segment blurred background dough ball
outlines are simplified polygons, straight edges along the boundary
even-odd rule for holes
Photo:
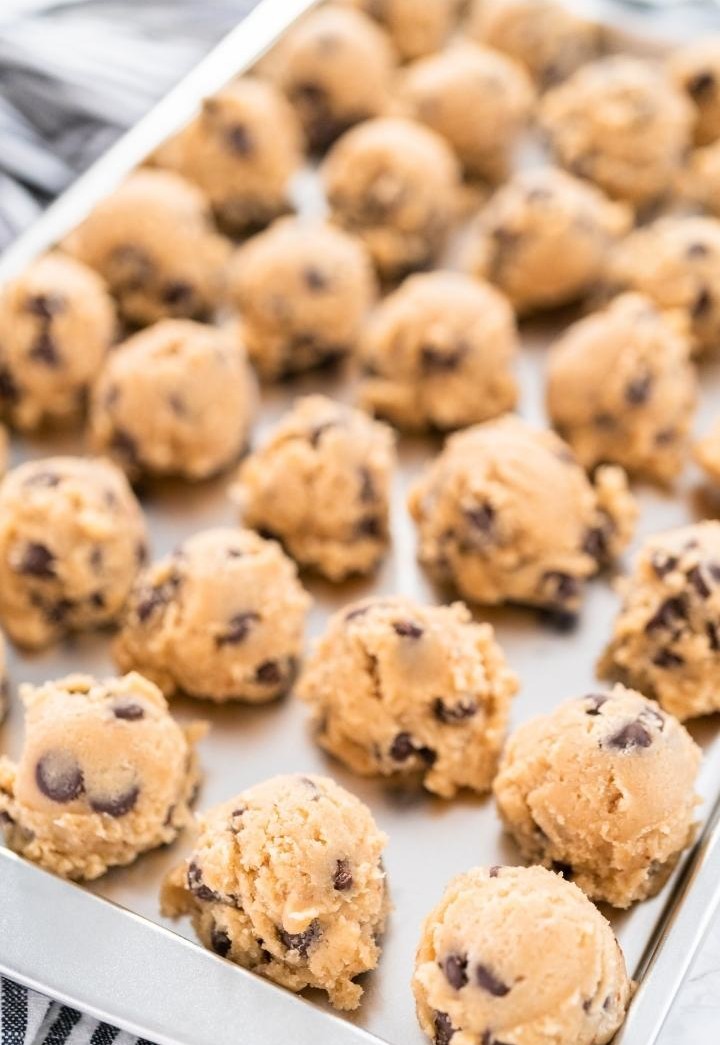
[[[374,18],[386,29],[403,59],[411,60],[440,50],[455,27],[464,0],[388,0],[345,0]]]
[[[693,108],[695,142],[699,145],[709,144],[720,138],[720,34],[699,39],[682,47],[675,48],[670,55],[668,65],[671,77],[679,88],[688,96]]]

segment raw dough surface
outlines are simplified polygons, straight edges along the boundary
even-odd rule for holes
[[[417,0],[344,0],[372,16],[385,27],[402,57],[409,60],[440,50],[454,27],[462,0]]]
[[[508,302],[493,286],[463,274],[447,271],[412,276],[381,304],[367,325],[358,356],[364,371],[359,400],[364,407],[404,429],[453,429],[493,418],[515,407],[519,391],[513,369],[517,346],[517,333],[514,315]]]
[[[230,295],[241,314],[249,354],[256,368],[265,379],[280,378],[337,360],[354,349],[364,319],[376,293],[375,277],[370,256],[358,240],[330,224],[289,218],[280,220],[264,233],[252,239],[236,255],[229,278]]]
[[[206,947],[244,967],[257,972],[296,992],[310,986],[326,991],[332,1004],[338,1009],[355,1009],[364,990],[354,979],[377,965],[380,953],[378,938],[383,929],[388,905],[381,855],[387,839],[377,828],[366,805],[326,777],[297,775],[276,777],[249,789],[200,818],[199,836],[189,860],[168,877],[163,892],[163,910],[169,915],[191,914],[196,931]]]
[[[450,882],[442,900],[425,921],[417,954],[413,986],[421,1027],[436,1045],[504,1045],[606,1045],[623,1022],[631,991],[623,957],[609,923],[575,885],[540,867],[493,867],[473,869]]]
[[[600,693],[567,702],[548,715],[541,716],[521,725],[508,741],[493,788],[501,816],[527,861],[557,870],[577,884],[593,901],[605,901],[623,909],[660,891],[684,849],[692,842],[695,833],[694,810],[698,800],[693,790],[702,753],[682,725],[639,694],[618,685],[609,693]]]
[[[583,582],[616,557],[632,536],[637,510],[622,470],[613,466],[599,469],[593,487],[567,445],[551,431],[534,429],[517,417],[507,416],[497,421],[475,426],[448,438],[445,448],[410,491],[409,508],[419,527],[419,558],[438,580],[451,583],[468,600],[488,604],[509,602],[539,606],[559,614],[558,623],[570,623],[581,602]]]
[[[384,424],[373,421],[362,412],[318,395],[298,399],[265,445],[255,452],[241,465],[234,494],[245,524],[279,540],[300,565],[316,570],[334,582],[353,574],[367,574],[376,568],[388,545],[390,484],[395,463],[394,433]]]
[[[164,320],[128,339],[110,355],[94,390],[90,421],[91,440],[96,450],[110,454],[133,478],[144,474],[169,475],[196,480],[215,474],[232,464],[246,447],[256,404],[256,385],[246,359],[245,351],[235,327],[217,328],[185,320]]]
[[[115,659],[122,670],[136,669],[157,683],[168,697],[179,691],[216,701],[241,700],[253,703],[267,702],[285,692],[293,679],[303,643],[304,620],[311,601],[297,579],[297,569],[276,544],[248,531],[228,528],[203,531],[188,539],[173,553],[141,572],[131,595],[122,629],[114,645]]]
[[[665,709],[682,720],[720,711],[720,521],[707,521],[651,537],[642,547],[631,573],[621,584],[622,605],[615,622],[612,639],[600,662],[599,671],[605,677],[616,678],[658,700]]]
[[[107,460],[55,457],[25,463],[10,471],[0,486],[0,618],[12,640],[25,648],[44,648],[69,632],[95,628],[114,621],[124,605],[136,573],[146,553],[146,533],[143,515],[123,474]]]
[[[689,358],[690,345],[673,317],[663,315],[650,298],[639,294],[625,294],[615,299],[609,307],[576,322],[558,339],[549,356],[547,396],[549,415],[560,434],[569,442],[582,464],[589,469],[606,462],[622,465],[628,472],[663,482],[671,481],[681,470],[687,457],[689,432],[697,398],[697,374]]]
[[[17,766],[5,758],[0,759],[0,804],[6,840],[12,849],[56,874],[73,879],[95,879],[109,868],[133,862],[144,851],[171,843],[192,818],[191,806],[200,775],[192,746],[205,729],[198,723],[182,729],[171,717],[160,690],[138,674],[100,681],[80,674],[36,687],[22,686],[21,695],[26,711],[24,747]]]
[[[669,71],[677,86],[686,93],[692,104],[695,118],[694,127],[695,140],[698,145],[706,145],[720,138],[720,36],[716,35],[701,39],[673,50],[669,60]]]

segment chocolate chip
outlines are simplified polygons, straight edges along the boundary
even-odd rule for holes
[[[187,884],[190,891],[198,900],[205,902],[221,902],[221,896],[204,883],[201,869],[195,861],[191,861],[188,866],[187,871]]]
[[[464,515],[474,528],[485,534],[489,533],[492,529],[496,514],[495,509],[488,503],[464,510]]]
[[[175,306],[186,308],[192,300],[195,292],[193,286],[186,281],[176,280],[167,283],[163,289],[162,294],[163,301],[170,306]]]
[[[17,572],[42,579],[52,579],[56,577],[55,567],[56,557],[45,545],[38,543],[28,543],[25,548],[19,564],[17,568]]]
[[[352,621],[368,614],[372,606],[365,605],[350,610],[346,613],[344,618],[346,622]]]
[[[367,468],[363,467],[358,470],[358,477],[360,486],[359,499],[363,504],[371,503],[375,501],[377,497],[373,476]]]
[[[538,618],[542,624],[559,633],[569,633],[575,630],[579,622],[578,614],[572,611],[549,607],[543,607],[538,610]]]
[[[28,354],[30,358],[51,368],[59,365],[61,360],[56,341],[48,330],[46,329],[41,331],[31,347]]]
[[[136,601],[135,611],[140,623],[145,623],[155,611],[166,606],[174,596],[180,583],[180,577],[172,574],[164,583],[154,586],[148,586],[141,589]]]
[[[716,84],[714,74],[708,70],[702,70],[691,77],[687,84],[688,93],[696,100],[707,100],[709,96],[714,93]]]
[[[651,374],[646,374],[635,379],[628,384],[625,389],[625,399],[631,406],[639,406],[645,404],[649,399],[653,381]]]
[[[446,1013],[436,1012],[434,1019],[434,1045],[450,1045],[452,1039],[456,1031],[451,1022],[450,1018]]]
[[[704,578],[701,567],[697,565],[689,570],[686,575],[688,581],[702,599],[708,599],[712,593],[711,589]]]
[[[233,616],[229,622],[228,630],[223,634],[216,637],[216,646],[221,647],[227,645],[234,645],[242,643],[247,637],[251,629],[253,623],[260,620],[259,614],[249,611]]]
[[[689,258],[707,256],[710,252],[707,244],[700,242],[694,242],[689,244],[686,250],[686,253]]]
[[[467,955],[454,953],[447,956],[441,966],[448,982],[455,990],[459,990],[467,984],[468,980],[467,970],[468,962]]]
[[[552,861],[551,867],[554,872],[558,874],[563,878],[568,881],[572,880],[574,872],[573,868],[569,863],[558,861]]]
[[[309,950],[313,943],[320,937],[321,932],[319,923],[316,918],[307,929],[300,933],[292,934],[287,932],[282,928],[278,928],[278,936],[283,945],[289,951],[296,951],[301,958],[307,958]]]
[[[706,315],[711,308],[713,303],[711,295],[708,288],[702,288],[698,293],[691,308],[692,315],[695,319],[699,319]]]
[[[306,285],[311,291],[322,291],[326,290],[329,284],[329,280],[327,276],[315,266],[307,266],[303,272],[303,278]]]
[[[421,368],[427,373],[445,373],[457,370],[461,364],[468,351],[468,345],[462,344],[450,351],[446,351],[430,346],[426,346],[421,349],[420,356]]]
[[[45,320],[51,320],[56,315],[64,311],[67,303],[65,298],[61,295],[56,293],[43,293],[29,296],[25,302],[25,310],[28,312]]]
[[[256,670],[255,675],[255,681],[264,685],[275,685],[280,683],[283,679],[283,674],[277,661],[269,660],[260,664]]]
[[[393,760],[397,762],[405,762],[412,757],[417,756],[424,762],[429,765],[433,764],[437,757],[436,752],[425,746],[416,747],[412,737],[408,732],[400,732],[395,737],[390,749],[390,755]]]
[[[415,639],[421,638],[425,630],[415,623],[409,620],[394,621],[392,626],[397,635],[401,637],[405,637]]]
[[[498,877],[501,869],[501,865],[494,865],[489,868],[488,874],[490,878],[494,878]]]
[[[680,655],[668,649],[662,649],[655,654],[652,659],[652,663],[656,666],[663,669],[670,669],[684,666],[685,662],[684,658]]]
[[[548,571],[543,575],[542,582],[543,589],[547,590],[552,603],[560,605],[574,601],[579,598],[581,590],[579,581],[574,577],[560,571]]]
[[[594,527],[587,531],[584,538],[582,546],[582,550],[597,562],[601,563],[607,560],[609,551],[608,536],[607,530],[602,527]]]
[[[74,608],[75,604],[73,600],[63,597],[52,603],[43,607],[45,616],[48,621],[55,624],[62,624],[66,619],[69,614]]]
[[[110,258],[112,269],[110,279],[119,289],[128,291],[141,288],[152,277],[155,267],[153,261],[145,250],[130,244],[117,246],[112,252]]]
[[[381,520],[376,516],[368,516],[360,519],[356,524],[354,530],[355,536],[359,538],[379,539],[383,534],[383,525]]]
[[[638,748],[646,748],[652,745],[652,737],[646,726],[637,720],[626,725],[606,739],[603,746],[619,751],[629,751]]]
[[[124,791],[117,794],[90,796],[89,803],[94,812],[106,814],[114,818],[119,818],[130,812],[136,805],[140,792],[139,787],[132,785]]]
[[[214,926],[211,933],[211,946],[213,951],[221,957],[226,957],[229,953],[231,949],[231,941],[229,935],[224,929]]]
[[[687,619],[687,607],[683,596],[676,596],[667,599],[662,603],[656,612],[648,621],[645,626],[645,632],[649,634],[656,630],[667,629],[672,629]]]
[[[136,439],[125,430],[115,426],[110,441],[110,447],[115,453],[124,458],[127,464],[134,468],[138,468],[140,463],[140,456]]]
[[[661,733],[663,731],[666,723],[665,715],[657,709],[653,708],[645,708],[637,718],[651,726],[656,726]]]
[[[663,578],[668,574],[674,571],[679,566],[679,561],[677,557],[663,552],[655,552],[651,558],[651,565],[654,571],[659,578]]]
[[[16,383],[9,369],[5,366],[0,366],[0,399],[10,403],[14,403],[18,401],[20,397],[20,393]]]
[[[671,426],[660,430],[654,435],[654,440],[657,445],[668,445],[676,440],[677,436],[677,430]]]
[[[507,985],[501,980],[484,964],[477,964],[475,971],[475,978],[478,985],[483,989],[495,997],[503,997],[509,993],[511,987]]]
[[[448,704],[441,698],[436,698],[433,702],[432,708],[435,718],[439,721],[445,724],[451,725],[460,723],[477,714],[478,708],[477,702],[472,698],[467,698],[454,704]]]
[[[590,716],[597,716],[600,714],[600,710],[609,698],[607,695],[589,695],[583,699],[590,704],[588,708],[587,708],[585,713]]]
[[[339,859],[336,863],[336,867],[333,876],[333,882],[334,888],[338,891],[345,891],[353,887],[353,876],[350,870],[350,865],[348,859]]]
[[[133,702],[125,702],[115,705],[112,709],[113,713],[116,718],[125,721],[137,721],[143,719],[145,715],[145,710],[141,705]]]
[[[68,803],[79,797],[84,792],[84,779],[82,771],[75,757],[65,749],[58,749],[48,752],[42,756],[36,765],[35,778],[39,790],[47,797],[56,803]]]
[[[334,421],[328,421],[312,428],[308,433],[308,440],[313,448],[317,448],[325,432],[338,426],[338,422]]]
[[[187,417],[188,411],[186,402],[179,393],[172,393],[167,396],[167,401],[172,412],[178,417],[182,418]]]
[[[225,130],[224,139],[229,149],[236,154],[246,158],[253,154],[254,149],[252,137],[247,127],[237,122]]]
[[[720,651],[720,626],[709,620],[706,624],[706,633],[711,650],[715,652]]]

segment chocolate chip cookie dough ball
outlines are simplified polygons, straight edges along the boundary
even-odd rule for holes
[[[274,542],[264,540],[250,531],[228,528],[203,531],[188,539],[175,551],[138,575],[114,649],[115,660],[122,670],[134,669],[156,682],[168,697],[180,692],[219,702],[238,700],[253,703],[270,701],[285,692],[294,678],[303,642],[304,621],[311,601],[297,579],[296,567]]]
[[[624,294],[614,300],[605,310],[593,314],[572,325],[551,349],[548,371],[547,400],[551,421],[587,469],[609,462],[621,465],[629,472],[661,482],[669,482],[681,471],[687,456],[690,428],[697,397],[697,375],[689,357],[689,342],[669,316],[664,316],[650,298],[639,294]]]
[[[310,14],[288,32],[273,54],[271,73],[294,107],[312,151],[323,151],[349,128],[362,121],[381,115],[390,103],[395,61],[393,50],[386,35],[373,21],[357,10],[331,4]]]
[[[699,146],[713,142],[720,137],[720,36],[710,36],[674,50],[669,60],[670,75],[678,87],[689,97],[694,113],[694,139]]]
[[[461,4],[460,0],[423,0],[420,4],[415,0],[344,0],[375,18],[389,33],[396,48],[404,59],[411,60],[440,50],[454,27]]]
[[[297,562],[337,582],[353,574],[367,574],[376,568],[388,545],[390,487],[395,460],[394,436],[388,426],[371,420],[363,413],[319,395],[298,399],[267,442],[242,464],[233,493],[245,524],[280,541]]]
[[[423,59],[411,66],[402,82],[401,98],[411,115],[441,135],[454,150],[469,175],[497,181],[507,176],[515,147],[529,117],[533,99],[533,90],[526,73],[517,63],[496,51],[463,41],[434,56]]]
[[[517,680],[508,668],[490,625],[474,623],[468,609],[460,603],[442,607],[420,606],[405,598],[377,596],[352,605],[334,616],[301,677],[298,695],[311,706],[318,743],[329,752],[361,775],[390,777],[417,776],[429,791],[451,799],[461,787],[483,792],[490,787],[505,731],[510,701],[517,689]]]
[[[697,354],[716,349],[720,344],[720,244],[720,221],[712,218],[692,216],[667,216],[636,230],[614,249],[609,259],[606,276],[608,282],[613,289],[637,290],[652,298],[662,310],[681,309],[686,313],[690,326],[694,349]]]
[[[567,702],[551,713],[522,724],[507,743],[493,788],[501,818],[527,861],[560,870],[592,899],[624,908],[658,893],[684,851],[695,835],[694,810],[698,800],[694,792],[701,751],[678,720],[660,711],[655,703],[631,690],[617,685],[612,691]]]
[[[311,986],[326,992],[334,1008],[357,1009],[364,990],[354,979],[377,966],[380,952],[378,938],[383,929],[388,905],[381,857],[386,841],[365,805],[327,777],[295,775],[275,777],[248,790],[206,814],[200,821],[199,838],[188,861],[168,876],[163,891],[163,911],[172,917],[190,913],[197,933],[206,947],[246,968],[256,972],[295,992]]]
[[[141,170],[131,175],[124,184],[97,206],[88,218],[63,243],[64,249],[99,273],[106,281],[119,306],[123,318],[131,324],[146,325],[166,317],[205,318],[215,309],[222,289],[222,269],[229,256],[229,244],[217,235],[212,225],[206,199],[199,189],[174,172],[157,170]]]
[[[403,429],[454,429],[498,416],[516,405],[518,390],[512,367],[517,349],[517,332],[513,312],[505,298],[487,283],[450,271],[415,275],[384,300],[368,324],[360,345],[359,357],[364,373],[360,394],[361,405]]]
[[[45,647],[70,632],[95,628],[115,621],[125,602],[146,549],[146,532],[142,513],[123,474],[108,461],[56,456],[23,464],[12,470],[0,485],[0,619],[13,641],[26,648]]]
[[[559,162],[575,174],[595,182],[611,196],[638,206],[655,202],[668,193],[683,162],[691,141],[692,107],[659,67],[640,59],[622,55],[603,58],[580,69],[563,84],[546,94],[541,109],[541,120]]]
[[[188,127],[159,150],[154,159],[159,166],[174,169],[201,188],[209,200],[220,227],[230,235],[238,236],[263,227],[290,209],[289,186],[302,161],[302,137],[295,114],[285,98],[273,84],[248,76],[237,80],[204,101],[200,114]]]
[[[249,241],[236,255],[229,278],[230,295],[242,315],[244,336],[251,359],[262,377],[269,380],[291,375],[340,359],[354,348],[365,316],[375,296],[376,286],[372,264],[367,252],[359,241],[329,224],[289,218],[280,220],[265,232]]]
[[[324,179],[333,220],[365,242],[381,275],[387,279],[399,279],[413,271],[430,266],[442,250],[458,210],[460,179],[459,164],[445,141],[436,132],[408,120],[387,118],[369,121],[347,133],[331,150],[324,167]]]
[[[603,271],[608,250],[631,227],[631,213],[625,206],[610,202],[598,189],[555,168],[539,168],[518,174],[496,192],[480,215],[468,253],[468,266],[477,276],[489,279],[507,294],[517,309],[524,312],[555,307],[573,302],[592,290]]]
[[[533,429],[518,417],[508,417],[472,427],[449,438],[443,451],[410,490],[409,507],[419,529],[419,559],[439,581],[452,584],[469,601],[488,604],[507,602],[543,607],[557,616],[558,622],[570,624],[580,605],[584,581],[617,557],[632,536],[637,510],[621,469],[609,466],[598,470],[594,488],[566,444],[551,431]]]
[[[622,605],[615,622],[612,638],[599,664],[599,674],[627,684],[654,698],[668,711],[683,720],[720,710],[720,544],[720,521],[707,521],[651,537],[643,545],[631,573],[621,584]]]
[[[77,421],[83,412],[89,387],[101,367],[115,333],[115,314],[113,304],[102,281],[93,271],[69,257],[54,252],[30,264],[21,275],[5,284],[0,291],[0,414],[16,427],[30,431],[46,423],[64,423]]]
[[[220,329],[185,320],[164,320],[128,339],[111,354],[94,389],[90,417],[90,438],[96,450],[109,454],[134,478],[144,475],[170,475],[196,481],[217,473],[232,464],[245,448],[256,403],[256,387],[237,333],[231,328]]]
[[[541,867],[493,867],[474,869],[454,879],[424,924],[416,959],[413,987],[420,1026],[436,1045],[521,1042],[525,1045],[604,1045],[611,1040],[623,1021],[631,991],[623,956],[608,922],[576,886]]]
[[[37,687],[22,686],[21,695],[26,711],[24,747],[17,764],[0,758],[0,805],[7,844],[15,851],[55,873],[71,879],[96,879],[110,867],[129,864],[145,851],[172,842],[192,818],[191,804],[200,778],[193,745],[205,729],[199,723],[182,729],[169,715],[166,703],[158,688],[136,673],[100,681],[84,675],[75,675]]]
[[[492,47],[507,54],[524,65],[541,89],[545,89],[565,79],[580,66],[598,57],[603,47],[602,30],[598,24],[575,14],[566,6],[553,0],[474,0],[471,12],[469,29],[472,36]]]
[[[694,445],[694,456],[696,461],[713,483],[720,485],[720,417],[707,434]]]

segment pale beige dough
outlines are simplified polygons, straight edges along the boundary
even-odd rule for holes
[[[326,992],[332,1005],[339,1009],[357,1009],[364,989],[354,979],[377,966],[380,953],[379,941],[388,908],[385,877],[380,858],[387,839],[377,828],[367,806],[326,777],[294,775],[276,777],[251,788],[201,817],[198,837],[190,858],[167,877],[162,894],[163,913],[170,916],[190,915],[202,943],[215,952],[296,992],[312,986]]]
[[[533,88],[524,69],[506,55],[464,40],[437,55],[422,59],[410,66],[401,83],[400,98],[411,115],[441,135],[453,149],[469,175],[497,181],[507,176],[519,138],[528,121],[533,103]]]
[[[492,867],[474,869],[452,880],[439,904],[425,920],[416,959],[413,986],[420,1026],[436,1045],[607,1045],[622,1023],[632,990],[624,959],[609,923],[576,886],[542,867]]]
[[[296,568],[275,543],[263,539],[251,531],[228,528],[203,531],[188,539],[172,553],[144,570],[138,577],[129,600],[122,627],[113,647],[116,662],[123,672],[133,668],[154,681],[169,698],[179,691],[218,702],[234,700],[256,703],[270,701],[286,691],[294,679],[303,644],[304,622],[311,601],[298,581]]]
[[[115,310],[105,285],[95,272],[69,257],[53,252],[33,262],[17,277],[5,283],[0,292],[0,413],[12,426],[25,430],[35,429],[46,423],[77,423],[84,411],[89,389],[101,367],[115,335]]]
[[[720,485],[720,418],[718,418],[709,431],[702,439],[698,440],[694,447],[694,456],[696,461],[704,471],[711,482]]]
[[[621,464],[628,472],[666,483],[675,478],[686,463],[690,429],[697,398],[697,374],[690,360],[690,343],[671,315],[664,316],[650,298],[639,294],[623,294],[606,308],[574,323],[552,347],[548,364],[547,401],[550,418],[561,436],[567,440],[583,465],[590,470],[600,463]]]
[[[370,120],[342,136],[330,152],[323,168],[324,182],[333,219],[346,230],[355,234],[366,244],[381,275],[388,279],[399,279],[413,271],[429,267],[440,254],[459,211],[460,169],[458,161],[443,138],[435,132],[413,121],[397,118]]]
[[[358,411],[319,395],[297,399],[292,410],[283,419],[266,443],[241,464],[233,494],[245,524],[280,541],[300,565],[311,568],[337,582],[352,574],[365,574],[374,570],[385,553],[389,540],[389,495],[395,460],[395,441],[391,429]]]
[[[509,303],[493,286],[461,273],[446,271],[412,276],[383,301],[367,325],[357,354],[364,374],[360,390],[360,405],[404,429],[454,429],[497,416],[514,407],[519,393],[513,369],[518,341],[515,319]]]
[[[551,713],[536,718],[520,726],[508,741],[492,788],[503,822],[527,861],[555,869],[577,884],[591,899],[624,908],[658,893],[695,834],[694,810],[699,801],[693,789],[702,753],[686,730],[673,716],[661,712],[653,701],[619,685],[609,692],[602,692],[565,703]]]
[[[394,44],[403,59],[411,60],[440,50],[455,27],[463,0],[408,0],[344,0],[377,20],[389,33]]]
[[[472,0],[469,28],[470,34],[484,43],[505,53],[523,64],[541,89],[550,87],[566,78],[580,66],[598,57],[603,48],[603,32],[598,24],[574,13],[568,5],[551,0]]]
[[[298,696],[310,705],[317,742],[353,770],[367,776],[418,777],[429,791],[451,799],[461,787],[483,792],[490,788],[505,732],[511,698],[517,690],[517,679],[508,668],[490,625],[474,623],[469,611],[461,602],[448,606],[421,606],[405,598],[377,596],[355,604],[334,615],[307,664],[298,688]]]
[[[606,198],[600,190],[558,169],[549,167],[533,169],[517,174],[494,194],[479,216],[468,251],[467,262],[472,272],[493,282],[506,293],[519,311],[527,312],[568,304],[592,291],[604,270],[608,249],[630,229],[632,221],[629,209]]]
[[[720,137],[720,34],[703,38],[673,50],[668,61],[669,73],[679,89],[686,93],[692,105],[694,116],[694,132],[696,144],[707,145]]]
[[[13,641],[26,648],[43,648],[70,632],[92,629],[113,622],[123,608],[136,573],[146,553],[146,531],[142,512],[122,472],[107,460],[55,457],[25,463],[11,470],[0,485],[0,619]]]
[[[540,118],[558,161],[578,176],[590,179],[612,196],[639,206],[650,204],[667,195],[682,164],[691,141],[693,112],[690,104],[660,67],[648,61],[625,55],[604,57],[582,67],[562,84],[548,92],[541,105]]]
[[[128,339],[110,355],[94,389],[90,414],[90,438],[94,449],[112,456],[134,478],[144,475],[171,475],[197,481],[219,472],[235,462],[247,445],[250,427],[256,408],[256,387],[238,332],[232,327],[221,329],[186,320],[163,320]]]
[[[599,675],[621,681],[656,699],[666,710],[683,720],[720,710],[720,533],[720,521],[706,521],[650,537],[641,548],[631,573],[620,584],[622,603],[615,621],[611,640],[599,664]]]
[[[490,604],[507,602],[532,605],[551,610],[561,624],[570,624],[580,605],[584,581],[617,557],[632,536],[637,510],[622,470],[609,465],[597,471],[594,487],[568,447],[553,431],[534,429],[517,417],[509,416],[473,427],[449,437],[444,449],[410,490],[409,507],[419,531],[419,559],[439,581],[450,583],[469,601]]]
[[[159,149],[152,160],[159,166],[174,170],[199,186],[209,199],[219,226],[230,235],[241,235],[261,228],[292,207],[289,194],[292,179],[302,164],[302,136],[296,116],[286,99],[273,84],[250,75],[237,80],[204,101],[199,115],[182,131]]]
[[[272,55],[268,69],[295,109],[312,151],[323,151],[349,128],[363,121],[384,114],[391,101],[396,57],[386,34],[369,18],[359,10],[332,4],[311,13],[287,33]]]
[[[75,879],[95,879],[111,867],[132,863],[144,851],[171,843],[192,818],[191,804],[200,779],[194,745],[205,729],[198,723],[182,728],[172,719],[160,690],[141,676],[135,673],[101,681],[79,674],[36,687],[25,685],[20,690],[25,709],[25,742],[17,765],[6,758],[0,759],[0,802],[6,842],[13,850],[60,876]]]
[[[720,347],[720,294],[717,290],[720,280],[720,221],[714,218],[693,216],[666,216],[636,230],[612,251],[607,263],[606,280],[612,290],[636,290],[650,296],[662,310],[679,309],[684,310],[690,325],[694,351],[699,354]]]
[[[241,314],[245,338],[252,361],[263,379],[274,379],[291,375],[338,359],[353,351],[367,312],[375,297],[376,285],[372,262],[362,243],[353,237],[325,222],[288,218],[276,222],[265,232],[253,238],[236,254],[229,276],[229,295]]]
[[[66,251],[98,272],[106,281],[118,304],[122,317],[131,324],[146,325],[165,317],[204,318],[212,314],[222,293],[223,267],[229,258],[230,246],[214,229],[207,199],[196,186],[172,171],[145,169],[132,174],[118,189],[97,206],[91,214],[62,244]]]

